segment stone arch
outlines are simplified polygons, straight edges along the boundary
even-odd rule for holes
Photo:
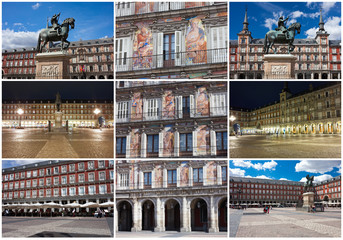
[[[210,210],[210,206],[209,201],[205,198],[199,197],[195,197],[190,201],[191,221],[191,231],[203,231],[208,232],[209,226]]]
[[[303,79],[303,74],[302,73],[298,73],[297,76],[298,79]]]
[[[95,79],[95,75],[94,77],[93,75],[88,78],[90,79]]]
[[[215,206],[217,207],[218,211],[218,225],[219,231],[227,231],[227,218],[228,220],[227,213],[227,196],[223,197],[218,199]]]
[[[117,213],[117,223],[118,231],[131,231],[131,229],[133,226],[133,205],[131,201],[129,200],[121,200],[116,203],[118,215]]]
[[[319,79],[319,74],[318,73],[314,73],[314,79]]]
[[[322,73],[322,79],[328,79],[328,74],[326,73]]]
[[[156,202],[151,199],[142,199],[144,200],[140,200],[141,204],[142,224],[142,230],[149,230],[153,231],[156,225],[155,226],[156,222]]]
[[[113,75],[109,75],[108,78],[109,79],[113,79],[114,78]]]
[[[241,73],[240,75],[239,73],[239,79],[245,79],[245,74]]]
[[[100,79],[104,79],[106,78],[102,75],[101,75],[97,78]]]
[[[171,230],[172,231],[180,231],[181,223],[181,205],[179,201],[173,198],[170,198],[163,202],[164,206],[165,213],[164,216],[165,219],[164,220],[165,230],[167,231]]]

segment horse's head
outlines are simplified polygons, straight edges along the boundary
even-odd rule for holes
[[[301,28],[301,24],[297,22],[292,24],[291,24],[288,29],[291,30],[297,31],[298,34],[300,34]]]
[[[70,25],[71,29],[75,29],[74,28],[75,19],[73,18],[68,18],[64,20],[62,24],[63,26],[63,24],[67,24]]]

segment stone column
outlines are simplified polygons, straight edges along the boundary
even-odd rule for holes
[[[155,211],[156,227],[154,228],[154,232],[160,232],[165,231],[165,228],[163,224],[163,220],[165,216],[164,205],[161,201],[161,200],[158,196],[156,203]]]
[[[210,223],[209,232],[219,232],[218,221],[217,214],[217,210],[214,201],[214,199],[213,194],[210,198]]]
[[[62,205],[62,201],[60,199],[59,204]],[[59,208],[59,212],[63,211],[62,210],[62,208]]]
[[[86,212],[89,213],[89,208],[86,208]],[[86,203],[90,202],[89,201],[89,199],[86,199]]]
[[[191,231],[190,222],[190,207],[188,206],[188,202],[186,198],[187,197],[183,197],[182,204],[182,210],[181,219],[182,217],[180,232],[189,232]]]
[[[163,168],[163,188],[167,188],[167,169],[165,168]]]
[[[142,207],[140,202],[136,199],[134,199],[133,202],[134,202],[133,211],[133,227],[131,228],[131,232],[137,232],[142,230],[142,211],[141,207]]]
[[[115,203],[114,206],[114,223],[115,221],[114,228],[114,232],[118,232],[118,211],[116,207],[117,205],[117,203]]]
[[[79,213],[80,208],[76,208],[76,212]],[[79,200],[76,200],[77,205],[79,202]]]

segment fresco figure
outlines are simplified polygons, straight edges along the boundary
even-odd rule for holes
[[[187,28],[185,41],[187,54],[186,60],[186,64],[190,64],[207,63],[207,39],[205,34],[205,30],[201,19],[205,17],[203,16],[198,16],[188,19],[189,23]]]
[[[157,166],[155,170],[155,187],[158,188],[159,188],[163,187],[163,171],[162,166]]]
[[[188,186],[189,180],[189,167],[187,162],[182,162],[180,168],[180,186]]]
[[[212,162],[209,162],[207,166],[206,171],[207,182],[209,185],[216,184],[217,174],[217,170],[216,165],[214,161],[210,161]]]
[[[131,150],[130,153],[131,157],[138,157],[140,152],[140,148],[141,138],[139,131],[139,129],[133,129],[131,132],[131,142],[130,146]]]
[[[208,128],[206,125],[202,125],[198,127],[197,134],[197,146],[198,154],[201,155],[205,155],[209,153],[208,151],[209,149],[209,133]]]
[[[135,14],[140,14],[149,12],[153,12],[154,8],[154,4],[156,3],[153,2],[135,2]]]
[[[133,65],[134,69],[144,69],[151,68],[152,66],[152,59],[153,49],[152,38],[152,34],[151,30],[149,26],[150,25],[152,24],[152,21],[148,21],[144,22],[140,22],[135,25],[139,28],[138,29],[135,34],[135,36],[133,48]]]
[[[133,121],[136,120],[142,120],[143,115],[142,114],[142,108],[143,102],[141,97],[141,93],[134,93],[131,108],[131,118]]]
[[[197,94],[196,105],[196,115],[199,116],[208,116],[209,114],[209,99],[206,88],[204,87],[200,87],[198,90]]]
[[[163,156],[165,157],[169,157],[173,156],[174,150],[174,133],[171,131],[173,130],[172,127],[167,127],[164,129],[163,140]]]
[[[175,106],[174,97],[172,94],[172,91],[166,91],[164,95],[163,94],[163,99],[162,108],[163,106],[162,115],[163,119],[173,119],[174,117]]]

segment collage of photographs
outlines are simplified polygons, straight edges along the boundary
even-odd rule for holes
[[[341,238],[341,160],[342,156],[341,133],[341,1],[245,1],[241,0],[217,1],[152,0],[141,2],[135,0],[119,1],[108,0],[100,1],[2,1],[1,132],[1,162],[2,238],[73,238],[181,238],[185,239],[274,238]]]

